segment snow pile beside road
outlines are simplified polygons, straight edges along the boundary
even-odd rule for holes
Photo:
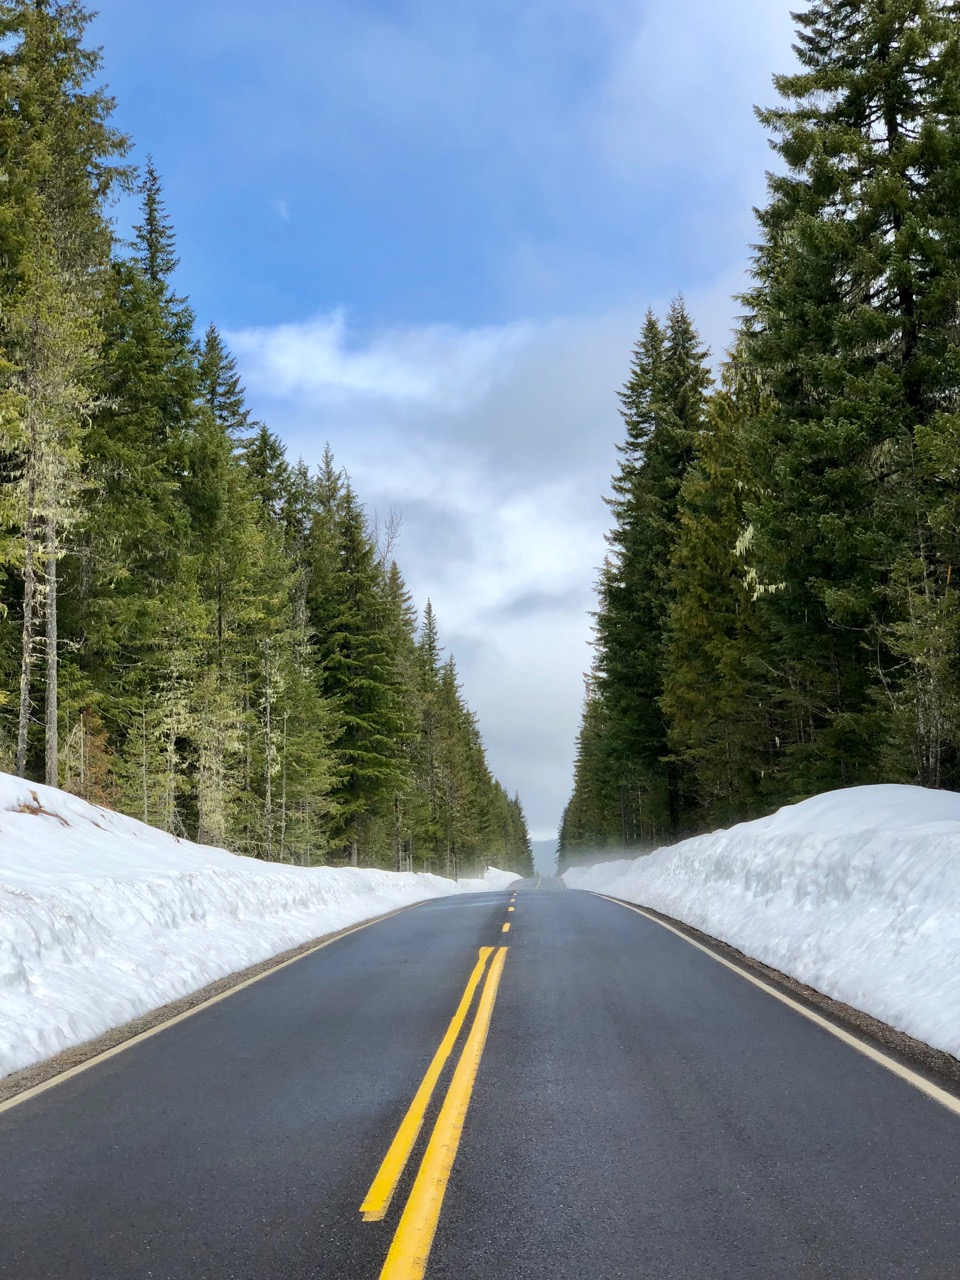
[[[468,892],[486,892],[504,890],[522,878],[513,873],[500,870],[492,866],[487,868],[482,878],[476,879],[460,879],[459,883],[461,890]]]
[[[685,841],[636,860],[569,870],[563,878],[570,887],[600,892],[647,906],[688,923],[832,997],[856,1007],[932,1045],[960,1057],[960,795],[908,786],[878,785],[831,792],[782,809],[772,816]]]
[[[0,1076],[55,1054],[229,974],[312,939],[421,900],[463,891],[452,881],[425,874],[325,868],[306,869],[251,860],[215,848],[193,844],[56,790],[0,774]]]

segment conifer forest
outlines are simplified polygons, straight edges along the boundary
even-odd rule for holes
[[[719,370],[711,362],[682,298],[664,314],[648,314],[619,397],[625,430],[611,492],[608,554],[599,576],[594,663],[587,680],[573,791],[560,829],[560,867],[603,846],[641,850],[709,828],[762,815],[786,803],[832,788],[883,781],[960,789],[960,6],[952,0],[814,0],[796,19],[798,69],[773,79],[779,101],[757,113],[774,151],[736,337]]]
[[[85,9],[77,0],[19,0],[0,8],[0,768],[65,789],[183,836],[264,859],[471,873],[489,863],[522,873],[533,870],[523,809],[490,774],[480,734],[429,603],[417,610],[393,555],[395,529],[372,521],[329,447],[315,470],[288,456],[278,436],[248,409],[236,364],[215,326],[202,323],[176,288],[177,247],[156,167],[131,164],[132,142],[115,127]],[[929,295],[926,257],[872,324],[894,326],[911,288],[911,337],[904,331],[902,359],[857,364],[876,413],[844,428],[870,444],[877,500],[856,540],[889,537],[895,501],[902,520],[921,491],[936,498],[889,573],[848,585],[831,608],[852,619],[874,599],[883,603],[877,670],[849,627],[832,636],[835,661],[859,660],[843,677],[843,724],[821,712],[803,723],[813,748],[829,727],[830,741],[857,739],[859,722],[845,708],[855,697],[891,730],[877,752],[909,737],[911,697],[919,715],[950,675],[951,596],[943,575],[949,558],[950,488],[940,478],[951,422],[946,368],[934,387],[930,363],[949,346],[946,297]],[[926,254],[950,255],[953,189],[944,185],[929,195],[929,224],[905,226],[902,235]],[[887,184],[950,146],[948,132],[934,130],[922,143],[904,134],[904,156],[870,181]],[[706,447],[705,392],[690,390],[686,418],[668,429],[684,457]],[[763,637],[752,603],[723,643],[760,645]],[[904,394],[895,438],[881,441],[873,423],[897,401],[900,375]],[[838,429],[825,410],[809,427],[825,459]],[[119,198],[140,207],[132,237],[119,235],[114,212]],[[787,329],[754,342],[772,370]],[[867,484],[850,466],[850,502],[866,513]],[[748,392],[732,385],[725,402],[730,423]],[[794,679],[819,670],[819,655],[803,652]],[[759,524],[755,545],[780,555],[781,544]],[[711,472],[699,503],[723,504]],[[938,745],[949,736],[949,705],[938,723]],[[937,768],[949,772],[950,750],[937,746]],[[766,271],[782,293],[772,250]],[[674,590],[658,576],[658,602]],[[748,749],[759,759],[764,743],[756,736]],[[803,323],[797,301],[789,333]],[[794,628],[790,653],[805,642]],[[828,552],[812,545],[809,564]]]

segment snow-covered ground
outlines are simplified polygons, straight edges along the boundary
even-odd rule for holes
[[[250,860],[219,849],[193,844],[61,792],[0,773],[0,1076],[42,1060],[231,973],[310,940],[414,902],[448,894],[504,888],[517,877],[491,868],[483,880],[457,883],[433,875],[330,868],[305,869]]]
[[[856,1007],[932,1045],[960,1057],[960,794],[898,785],[878,785],[831,792],[782,809],[772,816],[678,843],[635,861],[619,861],[570,870],[563,877],[570,887],[597,891],[653,908],[696,927],[835,998]]]
[[[489,867],[482,878],[478,879],[460,878],[459,883],[460,890],[468,892],[488,892],[502,890],[517,882],[519,878],[514,873],[502,871],[493,867]]]

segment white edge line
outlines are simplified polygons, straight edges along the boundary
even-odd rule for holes
[[[257,982],[333,944],[346,936],[422,904],[412,903],[350,927],[287,960],[281,962],[227,989],[156,1025],[136,1034],[116,1045],[23,1091],[0,1103],[1,1114],[80,1074],[244,989]],[[179,999],[189,998],[189,994]]]
[[[678,929],[654,916],[640,907],[598,892],[597,896],[625,907],[667,930],[776,999],[899,1077],[955,1114],[960,1116],[960,1099],[830,1021],[779,991],[767,983],[688,936]]]

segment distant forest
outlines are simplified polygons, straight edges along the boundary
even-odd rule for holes
[[[490,774],[475,718],[464,702],[452,656],[445,656],[429,603],[419,619],[394,559],[390,529],[378,533],[328,448],[317,471],[287,458],[278,436],[250,415],[234,360],[212,324],[200,334],[188,300],[175,291],[176,239],[153,164],[138,172],[127,161],[131,142],[110,123],[114,103],[99,86],[100,54],[85,41],[90,16],[76,0],[0,2],[0,768],[72,791],[183,836],[259,857],[307,864],[331,861],[453,874],[491,863],[523,873],[533,869],[523,808]],[[108,214],[116,196],[138,191],[142,211],[131,242],[119,239]]]
[[[662,317],[649,314],[619,398],[626,429],[612,488],[609,552],[598,583],[595,662],[587,684],[573,790],[560,831],[560,868],[598,848],[643,850],[704,829],[752,817],[825,789],[882,781],[960,788],[960,4],[943,0],[816,0],[795,16],[800,70],[774,79],[779,105],[757,112],[779,161],[769,181],[738,332],[715,385],[706,353],[681,299]]]

